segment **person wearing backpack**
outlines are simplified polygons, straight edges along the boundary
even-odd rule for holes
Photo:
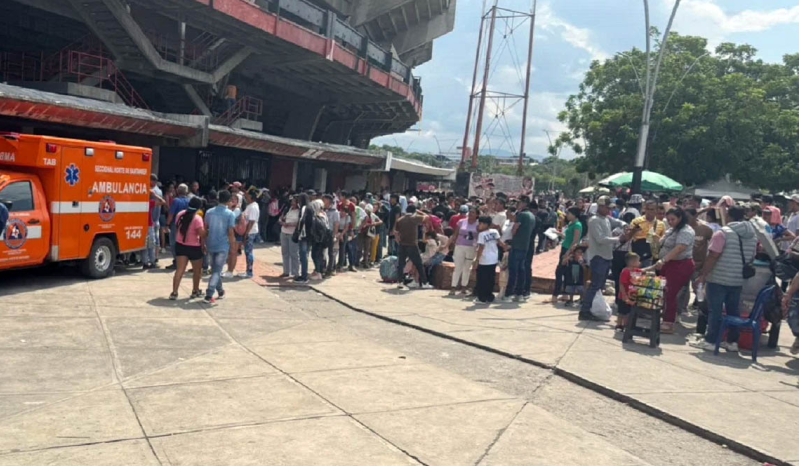
[[[299,244],[300,274],[294,278],[295,283],[300,284],[308,284],[308,260],[309,246],[308,231],[310,231],[309,222],[312,222],[312,215],[308,200],[308,196],[305,192],[297,196],[300,212],[300,220],[292,236],[292,241]]]
[[[324,210],[324,204],[322,200],[318,199],[310,202],[306,211],[309,218],[304,224],[306,236],[306,240],[311,247],[311,256],[314,266],[314,272],[310,278],[314,280],[321,280],[324,269],[324,249],[332,240],[332,232],[330,228],[327,216]]]
[[[746,279],[751,278],[756,273],[752,265],[756,251],[757,239],[755,229],[751,222],[745,221],[745,211],[741,206],[733,205],[728,210],[729,224],[713,234],[708,249],[709,253],[697,282],[706,284],[706,297],[709,307],[709,320],[704,339],[693,343],[694,346],[711,351],[715,351],[715,343],[721,326],[723,310],[729,316],[740,317],[740,298],[743,285]],[[727,341],[722,343],[725,349],[737,353],[739,330],[733,327],[727,331]]]

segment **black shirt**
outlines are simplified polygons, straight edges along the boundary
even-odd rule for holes
[[[392,231],[394,228],[396,219],[401,215],[401,206],[398,204],[391,206],[388,221],[386,222],[388,227],[388,231]]]

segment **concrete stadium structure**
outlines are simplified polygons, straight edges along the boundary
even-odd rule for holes
[[[8,0],[0,4],[0,130],[117,141],[155,147],[158,171],[164,176],[178,175],[210,184],[223,180],[245,179],[265,185],[346,186],[346,177],[362,170],[387,170],[386,156],[362,150],[377,136],[404,131],[421,119],[423,98],[420,80],[413,76],[412,68],[431,59],[433,40],[454,29],[455,0]]]

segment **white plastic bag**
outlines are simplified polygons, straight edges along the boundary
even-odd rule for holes
[[[597,292],[593,300],[591,308],[591,314],[598,319],[605,321],[610,321],[612,314],[612,309],[605,300],[601,292]]]

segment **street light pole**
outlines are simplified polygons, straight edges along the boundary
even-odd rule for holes
[[[641,193],[642,176],[645,164],[648,137],[650,126],[651,111],[653,107],[654,95],[661,64],[667,47],[668,37],[674,21],[681,0],[676,0],[662,40],[655,68],[653,74],[651,71],[651,64],[650,60],[651,48],[650,22],[649,15],[649,5],[648,0],[644,0],[645,19],[646,31],[646,76],[645,95],[641,128],[639,135],[638,147],[633,172],[633,176],[632,193]]]

